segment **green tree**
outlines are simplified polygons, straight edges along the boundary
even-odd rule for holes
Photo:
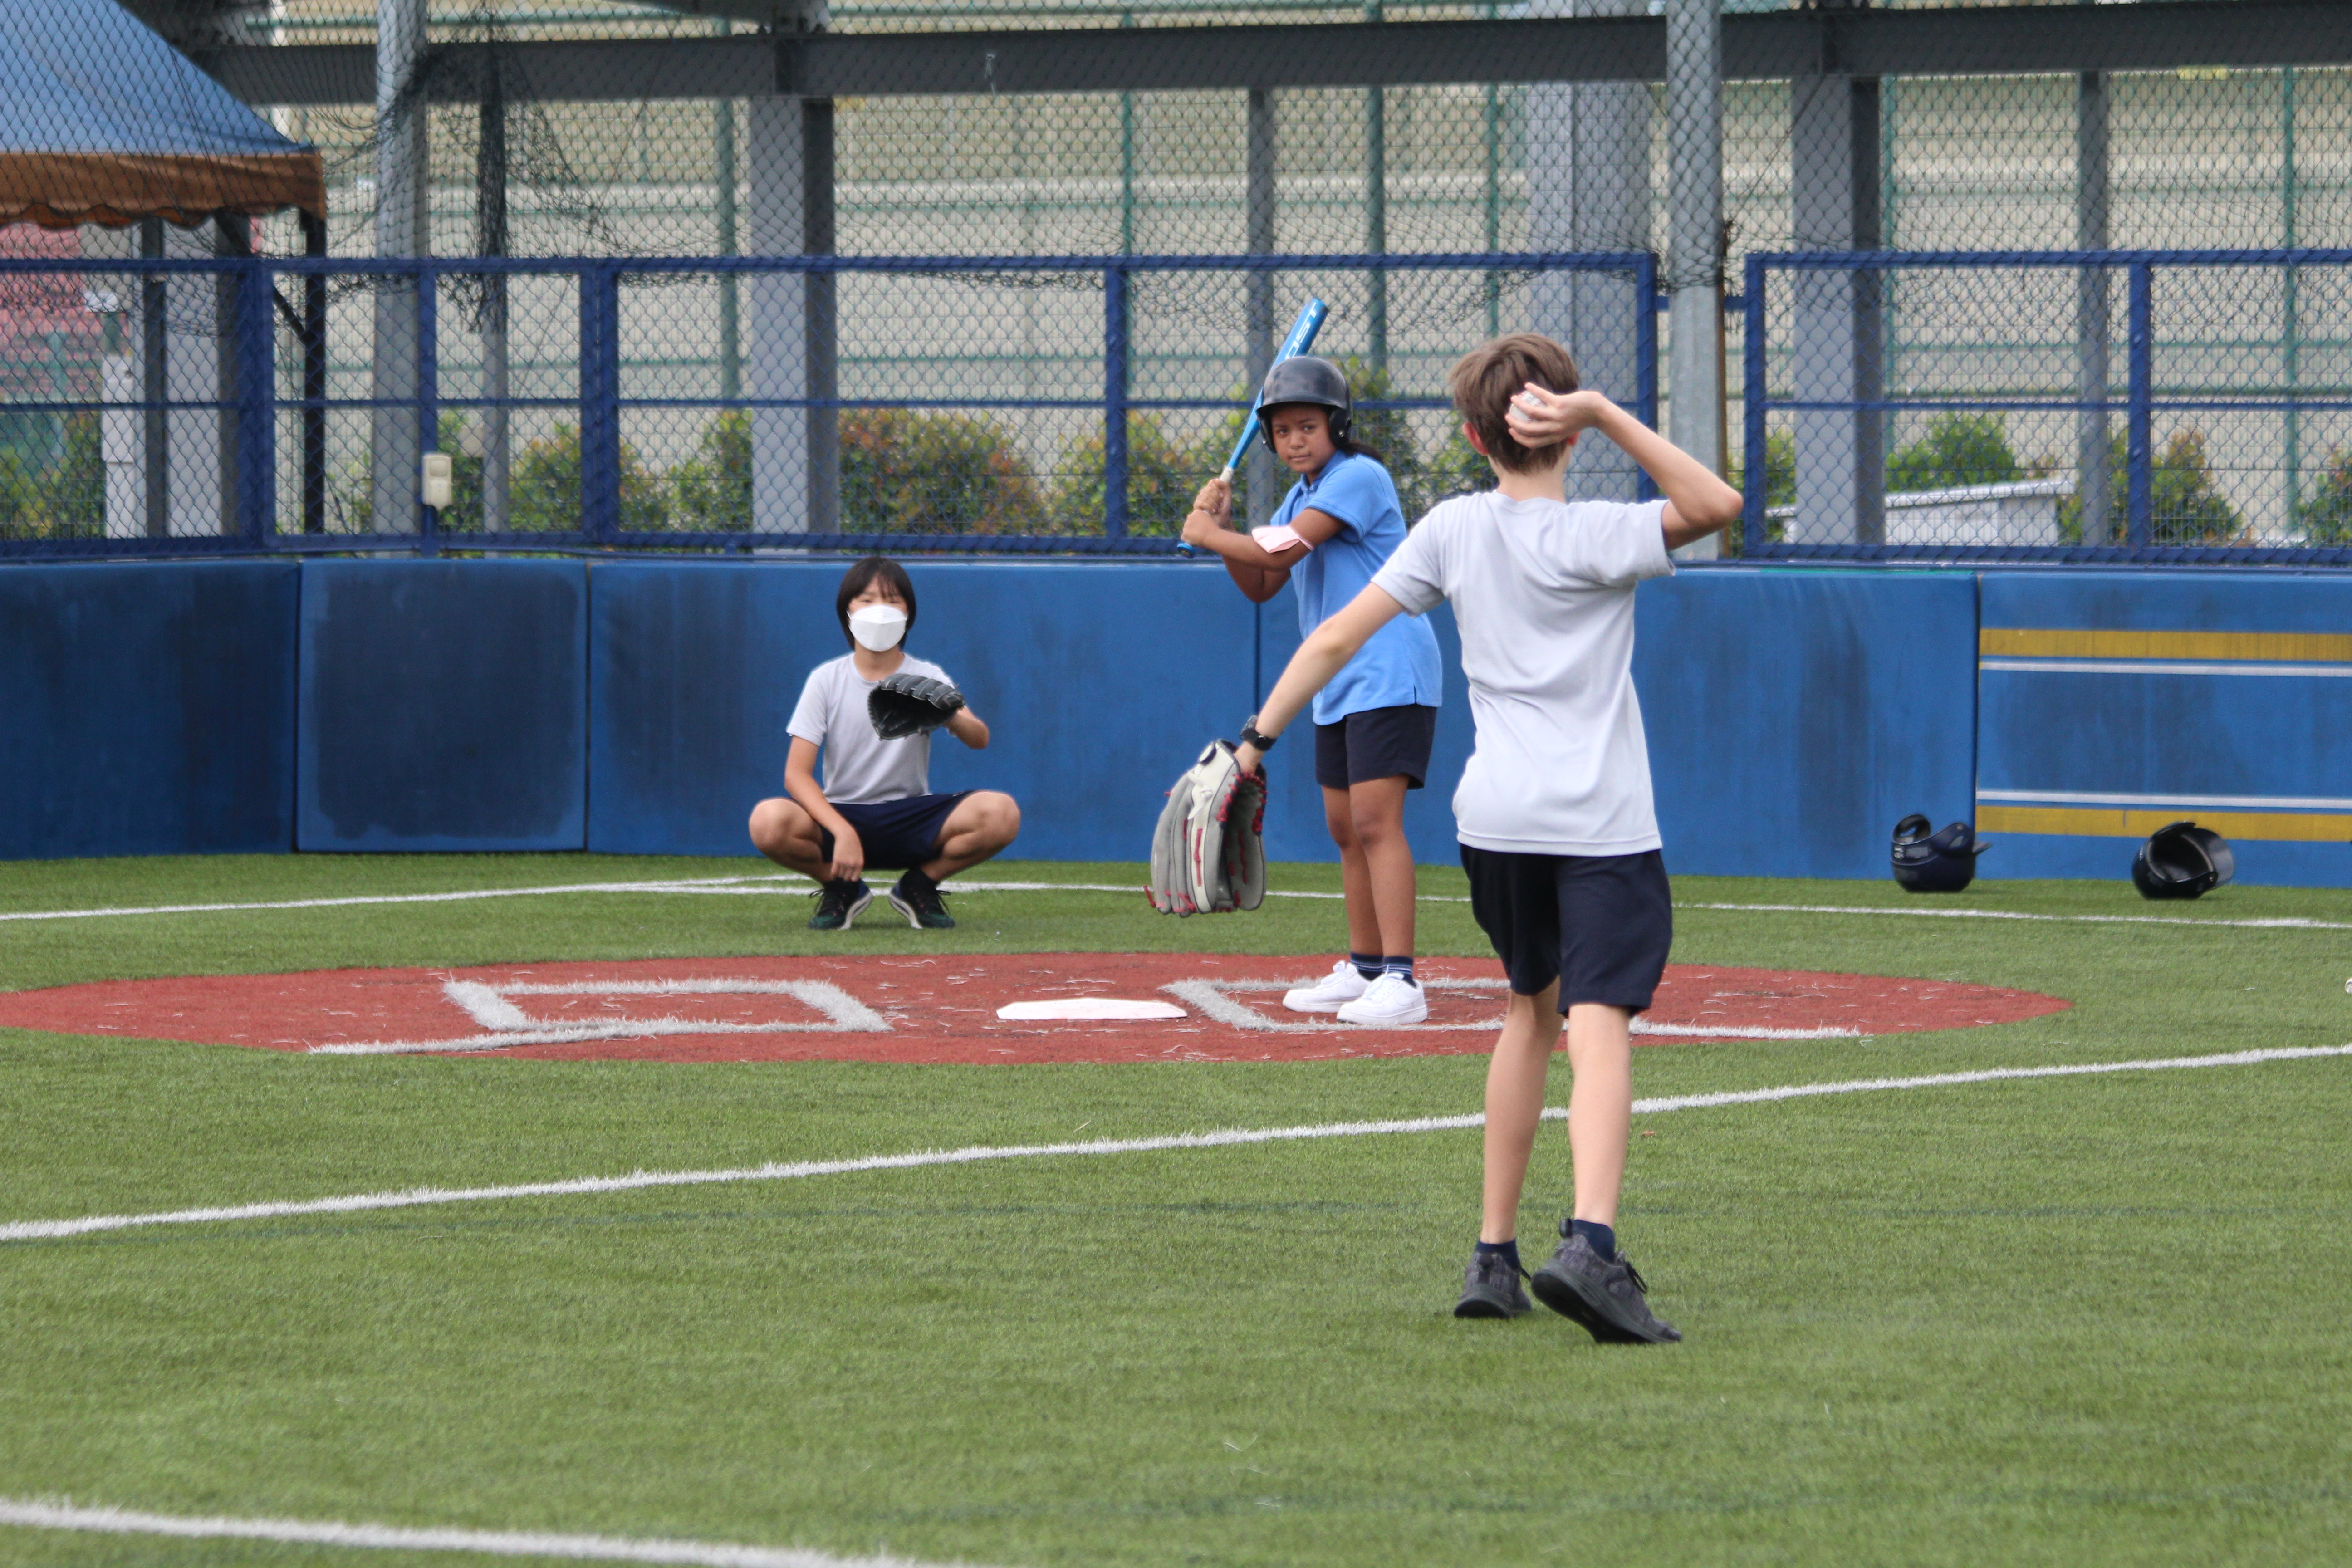
[[[2244,518],[2216,486],[2206,436],[2200,429],[2177,429],[2151,457],[2151,542],[2159,545],[2189,546],[2224,544],[2244,533]],[[2127,433],[2118,431],[2109,440],[2110,514],[2116,537],[2121,537],[2128,503]],[[2082,525],[2080,498],[2069,497],[2060,506],[2060,523],[2066,539],[2080,542]]]
[[[1947,412],[1933,416],[1920,439],[1898,450],[1888,461],[1886,487],[1889,491],[1906,492],[2014,482],[2025,472],[2010,443],[2004,420],[1999,414]]]
[[[1027,534],[1044,531],[1047,510],[1039,488],[1010,432],[986,416],[881,408],[846,411],[840,424],[842,527],[851,532]]]
[[[1179,533],[1194,495],[1210,474],[1200,468],[1200,455],[1171,443],[1154,415],[1130,412],[1128,421],[1128,529],[1132,535],[1171,536]],[[1102,531],[1106,496],[1105,441],[1099,434],[1076,443],[1066,452],[1049,500],[1049,518],[1053,532],[1063,534],[1097,534]]]
[[[2296,507],[2294,516],[2305,540],[2313,545],[2341,545],[2352,542],[2352,455],[2340,448],[2330,451],[2325,470],[2315,489]]]
[[[582,527],[583,461],[578,426],[558,422],[548,436],[526,443],[514,463],[509,485],[509,528],[515,531],[574,531]],[[632,446],[625,441],[620,444],[620,527],[625,530],[653,530],[667,526],[667,500],[662,481],[644,466]]]
[[[701,531],[748,531],[751,525],[751,476],[750,416],[743,409],[721,410],[704,428],[695,454],[671,471],[678,525],[685,530]]]

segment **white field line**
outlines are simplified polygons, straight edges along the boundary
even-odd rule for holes
[[[843,988],[824,981],[586,982],[574,984],[521,984],[494,987],[476,982],[448,981],[444,993],[489,1033],[440,1040],[344,1043],[310,1047],[306,1054],[356,1056],[486,1051],[512,1047],[672,1036],[741,1035],[810,1032],[890,1032],[888,1021]],[[765,1022],[750,1024],[666,1017],[574,1020],[534,1018],[506,999],[509,994],[660,994],[744,993],[791,994],[822,1015],[822,1022]]]
[[[986,1146],[718,1170],[634,1173],[625,1175],[457,1189],[425,1187],[316,1199],[0,1224],[0,1242],[54,1238],[150,1226],[348,1213],[535,1197],[593,1194],[657,1188],[747,1183],[1047,1157],[1107,1155],[1472,1129],[1484,1125],[1483,1114],[1473,1113],[1394,1121],[1347,1122],[1020,1146]],[[1991,1069],[1905,1078],[1843,1080],[1634,1100],[1635,1115],[1843,1094],[2076,1076],[2248,1066],[2272,1062],[2352,1057],[2352,1044],[2320,1047],[2279,1047],[2191,1057]],[[1565,1120],[1565,1109],[1547,1108],[1543,1119]]]
[[[699,1568],[925,1568],[922,1564],[893,1556],[843,1557],[815,1551],[714,1542],[582,1534],[391,1526],[386,1524],[166,1515],[107,1508],[76,1507],[71,1502],[0,1499],[0,1526],[194,1539],[244,1539],[338,1547],[421,1552],[460,1552],[490,1555],[696,1566]]]
[[[670,881],[588,883],[420,894],[0,913],[0,922],[451,902],[577,893],[785,896],[807,891],[797,878],[777,875]],[[1744,903],[1677,900],[1675,909],[1743,912],[1796,912],[1834,915],[1977,919],[2037,922],[2190,926],[2248,929],[2352,930],[2352,922],[2288,917],[2236,919],[2139,915],[2060,914],[1949,908]],[[1033,891],[1141,892],[1141,885],[1007,881],[970,882],[959,879],[942,885],[947,893]],[[1337,901],[1344,896],[1338,892],[1269,889],[1266,897]],[[1467,897],[1422,894],[1416,901],[1467,903]]]

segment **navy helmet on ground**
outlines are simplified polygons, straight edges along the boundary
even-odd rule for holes
[[[1266,410],[1278,405],[1306,404],[1330,409],[1329,430],[1335,442],[1347,437],[1352,415],[1352,395],[1345,373],[1332,361],[1311,355],[1297,355],[1276,363],[1267,373],[1255,407],[1261,419],[1261,432],[1270,450],[1275,442],[1271,424],[1263,418]]]
[[[1915,813],[1904,818],[1895,828],[1891,855],[1894,879],[1906,889],[1916,892],[1956,892],[1968,889],[1973,878],[1976,858],[1990,847],[1990,841],[1978,839],[1970,824],[1958,821],[1933,833],[1928,817]]]
[[[2143,897],[2149,899],[2194,899],[2231,879],[2234,871],[2234,855],[2221,835],[2185,820],[2160,828],[2141,846],[2133,862],[2132,879]]]

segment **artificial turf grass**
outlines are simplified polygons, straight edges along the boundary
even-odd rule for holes
[[[2308,1561],[2342,1516],[2340,1454],[2315,1469],[2303,1433],[2342,1430],[2343,1368],[2325,1332],[2342,1285],[2340,1156],[2278,1162],[2345,1109],[2331,1062],[1671,1114],[1636,1142],[1625,1234],[1709,1366],[1748,1369],[1714,1391],[1608,1359],[1546,1313],[1502,1331],[1551,1330],[1540,1342],[1461,1340],[1446,1317],[1475,1194],[1475,1134],[1005,1167],[976,1182],[919,1172],[804,1183],[130,1235],[0,1249],[7,1363],[40,1372],[0,1426],[0,1494],[36,1489],[15,1457],[64,1433],[72,1494],[128,1506],[790,1541],[1005,1562],[1373,1562],[1536,1558],[1599,1522],[1611,1544],[1676,1561]],[[5,1162],[10,1216],[190,1202],[925,1147],[1475,1109],[1480,1059],[1026,1068],[301,1060],[237,1048],[0,1037],[0,1120],[41,1132]],[[2081,1005],[2024,1025],[1869,1041],[1657,1047],[1637,1055],[1637,1093],[2348,1038],[2339,933],[1852,919],[1685,910],[1677,960],[1933,974],[2058,990]],[[1307,900],[1234,921],[1136,920],[1102,895],[1002,894],[1009,940],[1093,928],[1102,948],[1136,947],[1139,925],[1320,953],[1338,911]],[[639,955],[644,906],[614,899],[549,920],[493,920],[456,938],[507,956]],[[1204,1484],[1202,1421],[1280,1410],[1291,1473],[1269,1509],[1238,1462]],[[280,1548],[84,1542],[11,1531],[21,1561],[278,1562]],[[514,909],[507,903],[394,907],[368,940],[438,946],[451,935],[409,914]],[[356,1366],[366,1415],[313,1430],[302,1398]],[[1563,1200],[1564,1149],[1549,1129],[1528,1210],[1531,1244]],[[2035,1298],[2014,1334],[1969,1281],[2006,1263]],[[332,925],[270,938],[306,967],[356,939]],[[251,968],[252,916],[208,937],[210,967]],[[2147,1270],[2158,1255],[2209,1263],[2185,1309]],[[1852,1389],[1864,1421],[1814,1432],[1807,1400]],[[1755,901],[1853,903],[1873,889],[1738,889]],[[2168,1415],[2095,1403],[2137,1377]],[[680,900],[688,934],[718,910],[767,900]],[[2075,1451],[2125,1438],[2137,1472]],[[1552,1460],[1490,1459],[1517,1441]],[[1464,1487],[1430,1485],[1460,1458]],[[1094,1294],[1055,1304],[1071,1277]]]
[[[1457,1324],[1445,1317],[1475,1189],[1476,1137],[1460,1132],[1316,1148],[1145,1156],[1076,1172],[1039,1167],[908,1173],[719,1193],[623,1194],[591,1217],[520,1204],[460,1216],[368,1216],[57,1246],[15,1316],[104,1343],[74,1381],[136,1392],[123,1410],[82,1408],[59,1445],[25,1389],[0,1417],[0,1471],[95,1497],[84,1477],[131,1478],[140,1505],[202,1510],[226,1493],[252,1512],[760,1539],[1017,1563],[1525,1561],[1601,1527],[1612,1551],[1681,1562],[2245,1561],[2263,1538],[2309,1562],[2342,1524],[2343,1351],[2330,1327],[2296,1309],[2346,1285],[2340,1243],[2282,1268],[2273,1234],[2328,1237],[2348,1192],[2341,1152],[2313,1162],[2282,1142],[2249,1159],[2226,1130],[2347,1109],[2325,1064],[2292,1064],[2205,1080],[2074,1082],[1675,1114],[1630,1191],[1626,1228],[1692,1342],[1672,1352],[1606,1352],[1544,1312],[1517,1324]],[[2209,1218],[2150,1191],[2184,1163],[2217,1171]],[[2150,1251],[2204,1258],[2180,1289],[2147,1289]],[[2117,1540],[2133,1521],[2165,1521],[2166,1542]],[[1530,1235],[1558,1192],[1530,1199]]]

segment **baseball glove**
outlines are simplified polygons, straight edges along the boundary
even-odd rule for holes
[[[868,715],[877,735],[887,741],[926,733],[946,723],[952,715],[965,706],[964,697],[957,688],[948,682],[902,671],[884,679],[869,695]]]
[[[1262,837],[1266,784],[1263,774],[1243,774],[1229,742],[1213,741],[1170,791],[1154,836],[1148,893],[1155,910],[1178,915],[1255,910],[1264,900],[1265,878]]]

